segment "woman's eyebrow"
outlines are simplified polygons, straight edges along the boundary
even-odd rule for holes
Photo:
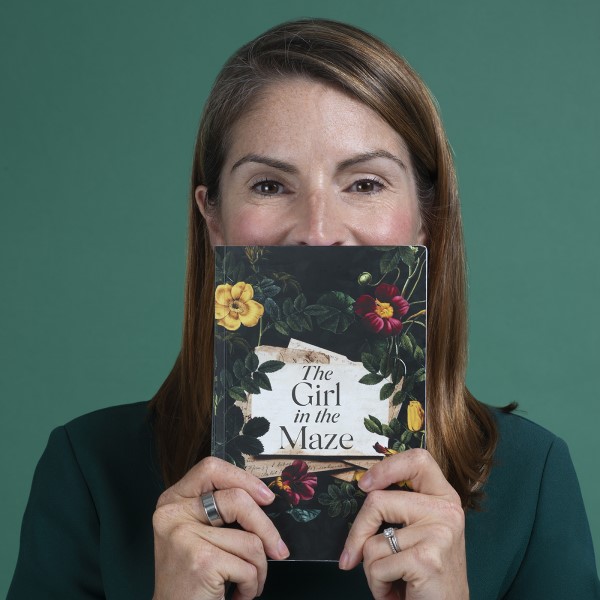
[[[357,164],[378,158],[383,158],[391,160],[406,172],[407,168],[405,164],[400,158],[385,150],[381,149],[358,154],[340,162],[336,166],[336,171],[339,172]],[[271,157],[251,153],[244,156],[237,161],[231,168],[231,173],[240,166],[246,163],[253,162],[263,164],[290,174],[296,175],[299,174],[298,168],[291,164]]]
[[[239,159],[231,168],[231,173],[237,168],[243,164],[250,162],[254,162],[263,164],[290,174],[296,175],[300,172],[296,167],[289,163],[266,156],[254,154],[248,154]]]
[[[400,158],[385,150],[381,149],[359,154],[342,161],[337,164],[336,171],[341,171],[357,164],[378,158],[385,158],[391,160],[404,170],[407,171],[407,166]]]

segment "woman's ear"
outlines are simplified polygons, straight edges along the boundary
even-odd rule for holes
[[[209,235],[211,246],[220,245],[224,245],[224,238],[222,232],[221,224],[217,208],[216,206],[211,206],[208,201],[207,186],[201,185],[196,188],[194,193],[196,204],[206,223]]]

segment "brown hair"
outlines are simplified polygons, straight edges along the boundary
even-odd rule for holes
[[[434,100],[421,79],[400,56],[378,39],[353,26],[322,19],[306,19],[278,25],[239,49],[226,63],[217,78],[204,109],[196,143],[190,196],[188,255],[182,349],[170,374],[152,401],[157,448],[166,485],[170,485],[183,476],[196,461],[208,454],[211,418],[213,353],[213,257],[205,222],[195,204],[194,191],[199,184],[207,186],[209,203],[219,203],[219,180],[228,149],[230,132],[237,118],[251,108],[268,85],[293,77],[304,77],[326,82],[364,103],[382,117],[406,142],[416,177],[421,212],[428,241],[429,254],[427,372],[427,404],[428,448],[466,506],[475,506],[481,485],[488,476],[498,433],[490,411],[470,394],[465,385],[467,353],[466,272],[460,208],[452,156]]]

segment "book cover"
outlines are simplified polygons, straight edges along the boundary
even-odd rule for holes
[[[213,392],[212,453],[260,477],[278,497],[266,510],[290,550],[290,560],[338,560],[350,526],[366,497],[356,484],[367,469],[387,456],[415,447],[426,447],[425,419],[427,252],[424,246],[378,246],[305,247],[224,246],[215,248],[215,366]]]

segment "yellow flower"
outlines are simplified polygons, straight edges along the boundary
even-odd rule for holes
[[[215,293],[215,318],[218,324],[229,330],[237,330],[241,324],[247,327],[252,327],[256,325],[264,313],[264,309],[263,305],[256,301],[252,300],[254,291],[251,285],[244,282],[238,282],[233,286],[229,284],[224,284],[217,286]]]
[[[407,409],[407,413],[408,429],[414,432],[421,431],[423,427],[425,414],[422,406],[420,402],[416,400],[411,400]]]

